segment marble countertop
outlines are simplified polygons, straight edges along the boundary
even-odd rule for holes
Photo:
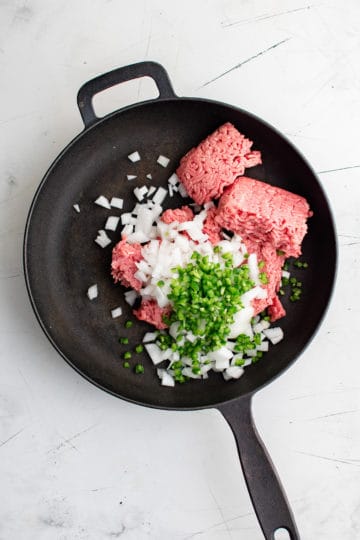
[[[360,316],[359,271],[360,121],[360,5],[358,1],[216,0],[189,2],[96,0],[71,2],[63,0],[4,0],[0,2],[0,141],[0,323],[0,540],[104,540],[114,538],[129,540],[221,540],[226,539],[261,540],[262,536],[248,496],[230,429],[215,410],[182,413],[152,410],[129,404],[98,390],[69,367],[52,348],[40,329],[29,304],[22,271],[22,239],[27,212],[36,188],[52,160],[83,127],[74,97],[82,83],[101,73],[123,65],[147,59],[158,61],[167,69],[178,95],[206,97],[230,103],[257,114],[285,133],[313,165],[330,200],[336,221],[339,244],[338,278],[331,306],[315,339],[293,367],[254,398],[255,421],[281,477],[303,540],[354,540],[360,538],[360,371],[357,341]],[[151,95],[152,88],[138,80],[99,98],[96,105],[102,114]]]

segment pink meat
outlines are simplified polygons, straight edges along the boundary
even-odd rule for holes
[[[206,220],[205,218],[203,229],[202,228],[203,233],[207,234],[210,242],[214,245],[218,243],[222,239],[220,234],[221,230],[220,225],[216,222],[217,208],[215,207],[208,209]]]
[[[251,151],[252,142],[243,135],[230,123],[225,123],[196,147],[192,149],[181,159],[180,164],[176,172],[188,193],[196,203],[201,204],[220,197],[225,187],[232,184],[237,177],[243,175],[246,167],[251,167],[261,163],[261,155],[259,151]]]
[[[283,255],[278,255],[276,250],[271,244],[267,243],[262,245],[255,241],[246,240],[245,244],[249,253],[256,253],[258,262],[263,261],[265,264],[261,271],[261,272],[265,272],[268,278],[268,283],[262,287],[268,292],[266,298],[262,299],[256,299],[253,301],[254,313],[255,315],[262,312],[267,307],[272,322],[284,316],[286,313],[277,295],[277,293],[280,287],[282,270],[285,258]]]
[[[188,206],[182,206],[181,208],[173,209],[169,209],[164,211],[161,217],[161,219],[164,223],[169,224],[176,221],[176,222],[181,223],[192,220],[194,216],[192,209]]]
[[[138,291],[142,286],[142,282],[133,275],[138,271],[136,263],[142,259],[141,249],[141,245],[137,243],[130,244],[123,238],[113,249],[112,254],[111,273],[115,283],[119,282],[126,287],[131,287]]]
[[[139,308],[135,310],[133,310],[133,314],[140,320],[147,322],[153,325],[160,330],[167,328],[168,326],[163,320],[163,316],[169,316],[171,312],[171,307],[167,306],[163,308],[160,308],[155,299],[150,299],[148,300],[143,300]]]
[[[307,231],[306,219],[313,215],[305,198],[282,189],[248,177],[239,177],[230,187],[226,188],[219,202],[218,213],[216,219],[220,226],[238,233],[246,243],[246,240],[257,241],[261,244],[269,243],[275,249],[283,251],[286,257],[292,256],[297,257],[301,254],[301,243]]]

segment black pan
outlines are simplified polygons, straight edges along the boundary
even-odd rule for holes
[[[35,314],[48,338],[64,359],[86,378],[101,388],[121,398],[141,405],[167,409],[186,410],[215,407],[223,414],[233,430],[249,492],[265,538],[272,539],[276,529],[283,527],[287,529],[292,540],[300,538],[295,523],[279,481],[270,460],[254,426],[251,413],[251,399],[254,393],[285,370],[301,353],[314,335],[326,310],[334,282],[336,263],[336,244],[333,220],[326,197],[312,169],[294,147],[269,124],[249,113],[226,104],[202,99],[180,98],[175,95],[166,72],[160,65],[149,61],[114,70],[87,83],[79,90],[78,103],[85,126],[84,131],[70,143],[48,170],[35,195],[27,221],[24,243],[24,264],[27,287]],[[131,315],[129,306],[123,300],[123,289],[113,285],[109,272],[111,248],[102,249],[93,243],[97,230],[102,228],[109,212],[93,204],[98,195],[124,197],[126,212],[134,206],[133,187],[146,183],[145,174],[152,173],[154,186],[163,184],[176,167],[181,156],[219,126],[228,120],[255,142],[254,147],[262,152],[263,165],[247,170],[248,175],[292,191],[306,197],[314,213],[303,246],[304,257],[309,264],[307,272],[299,270],[304,292],[300,303],[286,305],[289,313],[281,323],[286,337],[259,362],[247,368],[242,379],[225,383],[219,374],[214,374],[205,382],[194,381],[171,388],[161,387],[149,358],[141,359],[146,366],[145,375],[139,376],[121,366],[120,356],[123,351],[117,340],[123,332],[123,322],[111,319],[109,310],[119,305],[124,309],[123,321]],[[157,99],[130,106],[100,119],[95,114],[92,103],[95,94],[116,84],[148,75],[154,80],[159,91]],[[137,321],[128,334],[133,343],[138,342],[149,325]],[[86,290],[93,283],[98,283],[100,294],[96,301],[90,302],[86,297]],[[159,154],[171,157],[171,164],[166,170],[155,163]],[[137,149],[143,158],[139,163],[131,164],[126,156]],[[139,181],[127,182],[126,174],[137,174]],[[174,197],[169,206],[176,207],[185,202]],[[77,215],[72,206],[75,202],[80,205],[81,213]],[[113,234],[114,243],[119,235]]]

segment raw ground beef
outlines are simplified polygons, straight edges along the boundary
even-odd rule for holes
[[[119,282],[126,287],[131,287],[136,290],[140,290],[143,283],[134,276],[138,269],[135,262],[139,262],[142,258],[141,249],[141,245],[137,243],[131,244],[127,243],[126,239],[122,239],[113,249],[112,254],[111,273],[115,283]]]
[[[216,218],[217,212],[217,208],[213,207],[208,210],[206,220],[205,218],[203,229],[202,228],[203,233],[207,234],[210,242],[214,245],[218,243],[222,239],[220,234],[221,230],[221,226],[217,223]]]
[[[266,273],[268,278],[268,283],[262,287],[268,292],[266,298],[262,299],[256,299],[253,301],[254,315],[260,313],[267,307],[269,315],[272,322],[280,318],[286,314],[285,310],[282,305],[277,295],[281,283],[282,267],[285,260],[285,256],[278,255],[275,248],[270,243],[260,244],[258,242],[247,240],[245,244],[249,253],[256,253],[258,262],[262,261],[266,264],[260,271]]]
[[[283,251],[286,257],[292,256],[297,257],[301,254],[301,243],[307,231],[306,219],[313,215],[305,198],[282,189],[251,178],[241,177],[225,190],[219,202],[218,213],[216,219],[220,226],[238,233],[244,241],[257,241],[262,244],[270,243],[274,249]]]
[[[181,159],[180,164],[176,172],[188,193],[197,204],[203,204],[220,197],[225,187],[232,184],[237,177],[243,175],[246,167],[250,167],[261,164],[261,155],[259,151],[251,151],[252,142],[243,135],[230,123],[225,123],[196,147],[192,149]]]
[[[187,221],[191,221],[194,217],[194,213],[189,206],[182,206],[181,208],[173,209],[169,209],[163,212],[161,219],[164,223],[169,224],[176,221],[177,222],[182,223]]]
[[[157,300],[150,299],[148,300],[143,300],[139,308],[135,310],[133,310],[133,314],[140,320],[147,322],[153,325],[160,330],[164,329],[168,327],[163,320],[163,316],[169,316],[171,312],[171,307],[167,306],[163,308],[160,308],[156,301]]]

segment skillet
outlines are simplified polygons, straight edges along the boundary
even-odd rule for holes
[[[142,62],[114,70],[84,84],[78,94],[78,105],[86,128],[62,152],[48,170],[38,188],[29,211],[24,238],[24,269],[27,288],[36,317],[49,340],[67,362],[92,383],[114,395],[140,405],[166,409],[187,410],[215,407],[222,413],[233,431],[249,493],[265,538],[273,540],[276,529],[285,528],[291,540],[300,538],[292,513],[275,470],[254,425],[251,412],[251,401],[253,394],[280,374],[298,357],[313,337],[326,311],[335,279],[337,253],[334,224],[326,197],[312,169],[291,143],[269,124],[244,110],[217,101],[176,97],[165,69],[155,62]],[[222,124],[229,121],[255,143],[254,147],[262,152],[263,165],[246,170],[247,175],[294,192],[307,198],[314,215],[309,222],[309,231],[303,243],[304,258],[309,264],[309,270],[297,270],[304,290],[300,303],[284,303],[289,314],[280,322],[286,338],[265,355],[262,361],[248,367],[240,379],[225,383],[219,374],[212,374],[206,382],[191,381],[173,388],[161,387],[148,357],[138,358],[147,366],[142,377],[122,368],[120,358],[123,350],[118,342],[125,319],[132,317],[130,307],[124,302],[122,286],[114,286],[110,274],[111,246],[101,250],[93,241],[109,215],[120,215],[121,211],[114,209],[108,211],[92,203],[101,193],[107,197],[118,196],[124,199],[124,211],[132,210],[135,202],[133,189],[148,182],[155,186],[164,185],[184,154]],[[159,92],[158,98],[126,107],[102,118],[96,116],[92,102],[96,94],[117,84],[145,76],[153,78]],[[135,320],[133,327],[127,331],[131,343],[138,343],[150,326]],[[86,297],[87,288],[94,283],[99,284],[99,297],[91,303]],[[155,162],[160,153],[171,159],[169,167],[164,169]],[[166,207],[176,207],[186,203],[179,195],[164,203]],[[119,305],[123,310],[123,320],[110,318],[110,310]],[[126,156],[137,149],[143,159],[133,165]],[[78,215],[71,206],[77,202],[82,212]],[[126,174],[133,174],[138,177],[131,182],[126,179]],[[119,233],[112,233],[113,244],[119,240]],[[153,181],[145,180],[148,173],[152,173]]]

